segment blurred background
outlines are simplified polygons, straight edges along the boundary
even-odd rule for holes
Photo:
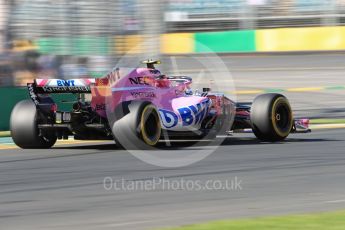
[[[334,106],[339,104],[339,90],[342,90],[343,56],[302,56],[311,52],[327,53],[345,50],[345,0],[172,0],[72,0],[0,0],[0,97],[9,97],[2,115],[0,129],[8,129],[7,120],[13,105],[28,94],[23,86],[35,78],[60,78],[101,77],[114,67],[123,56],[132,56],[138,59],[151,58],[160,58],[169,60],[165,66],[173,66],[175,71],[163,66],[165,71],[197,76],[203,67],[196,62],[191,61],[190,57],[207,57],[211,52],[221,56],[233,75],[240,99],[251,100],[254,95],[264,91],[283,92],[282,87],[293,87],[292,101],[304,108],[314,105],[311,109],[318,109],[329,106],[329,97],[333,98]],[[321,88],[338,89],[337,96],[326,95],[318,101],[324,103],[315,105],[309,101],[302,102],[300,93],[305,93],[295,87],[311,86]],[[225,73],[219,82],[228,84]],[[264,58],[261,54],[270,55]],[[294,70],[301,72],[290,72]]]
[[[149,0],[142,1],[136,0],[76,0],[72,1],[64,0],[0,0],[0,17],[1,71],[0,86],[24,85],[33,78],[40,76],[64,78],[89,76],[94,77],[101,76],[111,68],[118,58],[136,47],[135,52],[143,52],[152,55],[173,53],[188,54],[202,52],[196,44],[178,44],[178,37],[188,36],[217,52],[246,52],[281,51],[268,46],[274,46],[272,38],[269,34],[274,32],[266,29],[283,28],[325,27],[342,26],[345,22],[345,0],[288,0],[284,1],[268,0]],[[266,31],[270,37],[268,42],[273,44],[258,44],[265,34],[259,34]],[[222,48],[212,46],[215,39],[221,41]],[[329,44],[328,50],[337,49],[339,44]],[[324,37],[323,30],[318,31],[314,30],[310,32]],[[148,40],[150,44],[145,43],[145,47],[141,47],[140,43]],[[279,33],[290,34],[288,29]],[[225,44],[224,40],[235,44]],[[301,44],[296,44],[297,51]],[[281,36],[275,32],[274,36]],[[302,36],[307,35],[305,30]]]

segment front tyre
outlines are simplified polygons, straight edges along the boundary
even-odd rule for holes
[[[26,149],[47,149],[52,147],[56,142],[57,138],[55,134],[50,135],[46,134],[44,135],[39,132],[38,125],[38,112],[34,103],[30,100],[25,100],[18,103],[17,104],[12,111],[10,121],[10,129],[12,138],[15,144],[21,148]]]
[[[145,149],[156,146],[160,140],[161,134],[161,124],[157,109],[154,105],[149,102],[143,101],[133,101],[121,103],[115,110],[115,121],[112,127],[112,130],[116,143],[126,149],[132,149],[136,150]]]
[[[283,140],[287,138],[291,131],[293,126],[293,119],[292,110],[289,102],[286,97],[280,94],[265,94],[257,97],[254,101],[251,110],[251,122],[253,131],[257,138],[263,141],[275,142]]]

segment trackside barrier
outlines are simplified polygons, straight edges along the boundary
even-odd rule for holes
[[[0,117],[0,131],[5,131],[9,130],[9,121],[11,112],[13,108],[16,104],[17,103],[22,100],[29,99],[28,92],[26,88],[24,87],[0,87],[1,108]],[[70,110],[72,104],[67,102],[70,101],[74,101],[76,97],[73,95],[64,94],[66,95],[53,95],[53,98],[58,105],[58,108],[64,110]],[[66,101],[66,102],[62,102],[62,101]]]
[[[171,33],[161,35],[161,52],[167,54],[182,54],[205,53],[213,52],[220,53],[244,53],[267,52],[315,51],[324,51],[345,50],[345,26],[336,26],[334,27],[317,27],[295,28],[286,28],[255,30],[208,32],[188,33]],[[36,41],[36,43],[42,53],[46,53],[66,55],[122,55],[128,53],[136,54],[144,52],[143,46],[146,39],[144,35],[128,35],[124,36],[116,36],[112,38],[102,37],[62,38],[42,38]]]

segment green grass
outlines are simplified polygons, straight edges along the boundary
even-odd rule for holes
[[[0,137],[10,137],[10,132],[8,131],[0,131]]]
[[[345,119],[312,119],[310,122],[310,124],[345,124]]]
[[[340,211],[336,212],[330,213],[325,213],[305,215],[298,215],[278,217],[259,218],[238,220],[220,221],[212,222],[203,224],[184,226],[184,227],[165,229],[166,230],[341,230],[345,229],[345,211]]]

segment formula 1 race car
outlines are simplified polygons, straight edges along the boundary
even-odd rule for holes
[[[236,103],[221,93],[215,93],[209,88],[204,88],[200,93],[191,89],[192,78],[184,76],[166,76],[154,67],[160,61],[145,61],[146,68],[116,68],[103,78],[95,79],[73,79],[69,80],[47,79],[38,79],[27,85],[31,100],[20,101],[12,111],[10,122],[11,132],[14,143],[22,148],[49,148],[53,146],[57,139],[66,139],[71,136],[78,140],[115,140],[116,144],[125,148],[143,148],[156,146],[161,139],[180,137],[214,138],[219,134],[223,134],[236,130],[252,129],[257,138],[263,141],[274,142],[284,140],[291,132],[302,131],[308,131],[308,120],[294,120],[289,101],[281,94],[266,94],[258,96],[252,104],[246,104]],[[50,94],[59,94],[62,93],[72,93],[78,95],[78,99],[74,102],[72,111],[59,111]],[[90,100],[83,99],[86,94],[91,94]]]

